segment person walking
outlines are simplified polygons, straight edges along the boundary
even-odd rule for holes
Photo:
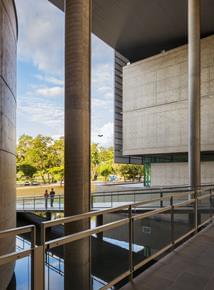
[[[48,196],[49,198],[48,190],[46,189],[44,194],[45,202],[45,209],[47,209],[48,205]]]
[[[50,192],[50,202],[52,208],[53,206],[55,196],[55,192],[53,188],[52,188]]]

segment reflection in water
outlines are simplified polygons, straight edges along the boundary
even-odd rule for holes
[[[129,236],[128,225],[123,225],[113,230],[105,231],[104,236],[101,238],[95,234],[91,238],[91,267],[93,276],[91,289],[98,290],[106,284],[103,280],[109,282],[129,269]],[[145,218],[142,220],[136,220],[133,224],[133,240],[132,249],[134,266],[135,265],[152,255],[167,245],[171,242],[171,216],[169,211],[164,214],[160,214],[150,218]],[[46,260],[46,290],[64,290],[64,269],[63,248],[55,247],[52,251],[47,253]],[[190,230],[194,228],[194,220],[193,207],[189,207],[189,212],[179,212],[174,214],[174,238],[178,239]],[[15,273],[16,275],[17,286],[7,290],[30,290],[30,257],[17,261]],[[128,217],[125,212],[106,215],[103,219],[104,224],[110,223]],[[30,247],[30,243],[22,238],[17,238],[17,250],[26,249]],[[57,230],[51,234],[59,234],[53,237],[61,237],[61,227],[57,233]],[[91,222],[91,228],[96,227],[96,220],[94,217]],[[153,259],[152,263],[156,262]]]
[[[45,269],[46,275],[46,290],[64,290],[64,260],[61,258],[49,252],[48,252],[46,256],[46,265]],[[8,290],[31,290],[31,257],[26,257],[16,262],[15,272],[15,276],[11,284],[8,288]],[[19,251],[30,248],[30,243],[26,240],[22,238],[17,236],[16,245],[17,251]],[[98,290],[106,284],[102,280],[92,276],[92,290]]]

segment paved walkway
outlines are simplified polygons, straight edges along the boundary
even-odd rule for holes
[[[134,279],[134,281],[121,288],[121,290],[214,290],[214,225],[211,225],[183,245],[178,248]]]

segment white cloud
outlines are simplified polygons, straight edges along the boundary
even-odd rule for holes
[[[22,103],[18,105],[18,111],[19,117],[23,117],[26,121],[33,123],[36,127],[41,128],[42,125],[42,129],[46,128],[46,131],[49,131],[51,135],[58,135],[62,136],[64,133],[64,111],[63,107],[55,105],[55,104],[40,102],[36,102],[36,100],[32,99],[30,100]],[[38,134],[40,133],[39,131]]]
[[[24,89],[20,89],[20,96],[18,99],[18,121],[21,125],[20,132],[31,131],[35,134],[42,132],[45,134],[53,136],[63,135],[64,117],[63,107],[64,81],[64,14],[48,2],[48,0],[16,0],[19,20],[19,35],[18,52],[19,64],[22,65],[24,61],[36,67],[26,72],[29,73],[24,81]],[[113,79],[113,50],[93,35],[92,40],[92,138],[100,143],[104,146],[110,146],[113,142]],[[100,133],[104,134],[102,138],[95,137]]]
[[[39,96],[46,97],[52,97],[63,96],[64,94],[64,88],[62,87],[46,87],[44,88],[40,88],[36,90],[36,92]]]
[[[105,125],[99,128],[93,128],[92,131],[92,143],[98,143],[102,146],[104,147],[108,147],[113,146],[113,123],[111,122],[105,124],[103,124]],[[99,135],[102,135],[102,137],[97,136]]]
[[[104,99],[109,99],[109,97],[113,97],[113,69],[112,65],[107,63],[102,63],[104,64],[99,64],[95,65],[92,69],[92,89],[93,95],[96,95],[96,97]]]
[[[39,70],[49,72],[54,75],[59,75],[63,73],[64,43],[64,14],[61,12],[47,1],[41,0],[37,0],[35,6],[35,0],[16,0],[19,23],[19,30],[18,53],[19,58],[26,61],[32,61]]]
[[[54,77],[49,75],[45,75],[39,74],[35,76],[37,79],[43,82],[48,82],[46,83],[52,84],[58,86],[64,86],[64,80],[63,80],[59,78]]]

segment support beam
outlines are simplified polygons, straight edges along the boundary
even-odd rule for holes
[[[200,53],[200,45],[201,7],[201,0],[188,0],[188,36],[189,40],[188,55],[188,71],[189,93],[189,138],[188,142],[189,146],[189,182],[191,187],[195,188],[201,184],[200,151],[200,111],[201,107],[200,100],[200,74],[201,70]]]
[[[91,69],[90,65],[91,49],[91,1],[79,0],[67,0],[65,3],[65,216],[69,216],[86,212],[90,210],[90,73]],[[65,247],[65,290],[71,290],[90,289],[90,242],[88,238]],[[89,228],[89,220],[66,225],[66,233],[74,233]]]

